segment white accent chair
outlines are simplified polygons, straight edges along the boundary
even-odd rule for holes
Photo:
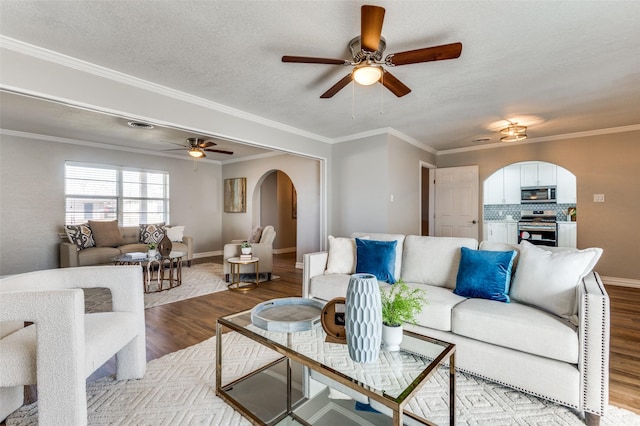
[[[276,237],[276,232],[273,226],[267,225],[262,231],[259,243],[252,242],[252,255],[259,258],[259,273],[267,275],[267,280],[271,280],[271,276],[273,271],[273,243]],[[233,240],[229,243],[225,244],[223,253],[225,278],[228,283],[231,270],[230,265],[227,261],[228,258],[240,256],[241,252],[240,247],[245,240]],[[240,266],[240,274],[255,274],[255,266],[251,264]]]
[[[0,422],[24,403],[24,385],[37,384],[39,425],[87,425],[86,378],[116,354],[117,380],[142,378],[146,369],[145,324],[142,273],[139,266],[89,266],[38,271],[3,277],[0,282]],[[111,312],[85,313],[83,288],[102,287],[111,290],[113,308]],[[24,322],[34,323],[24,328]]]

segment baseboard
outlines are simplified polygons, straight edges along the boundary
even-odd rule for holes
[[[640,280],[624,278],[612,277],[601,276],[602,282],[606,285],[615,286],[628,287],[640,289]]]
[[[293,246],[295,247],[283,248],[277,249],[273,249],[273,253],[276,254],[288,253],[295,252],[297,251],[297,247]]]
[[[223,251],[219,250],[220,251],[212,251],[208,252],[194,253],[193,256],[194,259],[201,258],[209,257],[218,256],[223,254]]]
[[[296,262],[295,267],[297,269],[303,269],[303,262]]]

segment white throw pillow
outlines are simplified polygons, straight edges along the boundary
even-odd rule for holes
[[[356,260],[356,250],[355,239],[353,238],[334,237],[330,235],[328,238],[329,246],[327,266],[325,274],[352,274],[355,272]]]
[[[173,242],[182,242],[183,240],[185,226],[176,226],[172,227],[167,227],[165,228],[168,238]]]
[[[590,248],[582,250],[575,250],[551,251],[540,248],[526,241],[522,241],[520,251],[520,257],[516,274],[511,287],[510,295],[512,300],[535,306],[577,324],[577,289],[580,282],[595,266],[602,254],[602,248]]]

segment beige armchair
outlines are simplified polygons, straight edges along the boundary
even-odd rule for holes
[[[4,277],[0,281],[0,422],[23,404],[23,386],[37,384],[39,425],[87,425],[86,378],[116,354],[117,380],[140,378],[144,376],[146,367],[145,325],[142,274],[139,266],[88,266],[88,267],[45,270]],[[112,296],[113,312],[85,313],[83,288],[89,287],[109,288]],[[24,322],[34,323],[24,328]]]
[[[276,235],[274,227],[270,225],[265,227],[262,231],[261,237],[259,243],[251,242],[253,256],[259,258],[259,273],[267,275],[267,280],[271,280],[271,276],[273,271],[273,245]],[[223,253],[225,278],[228,283],[231,271],[230,265],[227,261],[228,258],[240,256],[241,252],[240,247],[245,240],[233,240],[229,243],[225,244]],[[255,275],[255,265],[240,265],[240,274],[251,274]]]

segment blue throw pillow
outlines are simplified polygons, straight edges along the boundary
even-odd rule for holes
[[[356,238],[356,273],[367,273],[375,275],[378,280],[393,284],[395,283],[394,273],[395,271],[396,251],[397,241],[385,241],[367,240]]]
[[[516,255],[516,251],[495,251],[473,250],[462,246],[461,251],[461,258],[458,271],[456,287],[454,293],[463,297],[480,298],[510,303],[509,290],[513,261]]]

